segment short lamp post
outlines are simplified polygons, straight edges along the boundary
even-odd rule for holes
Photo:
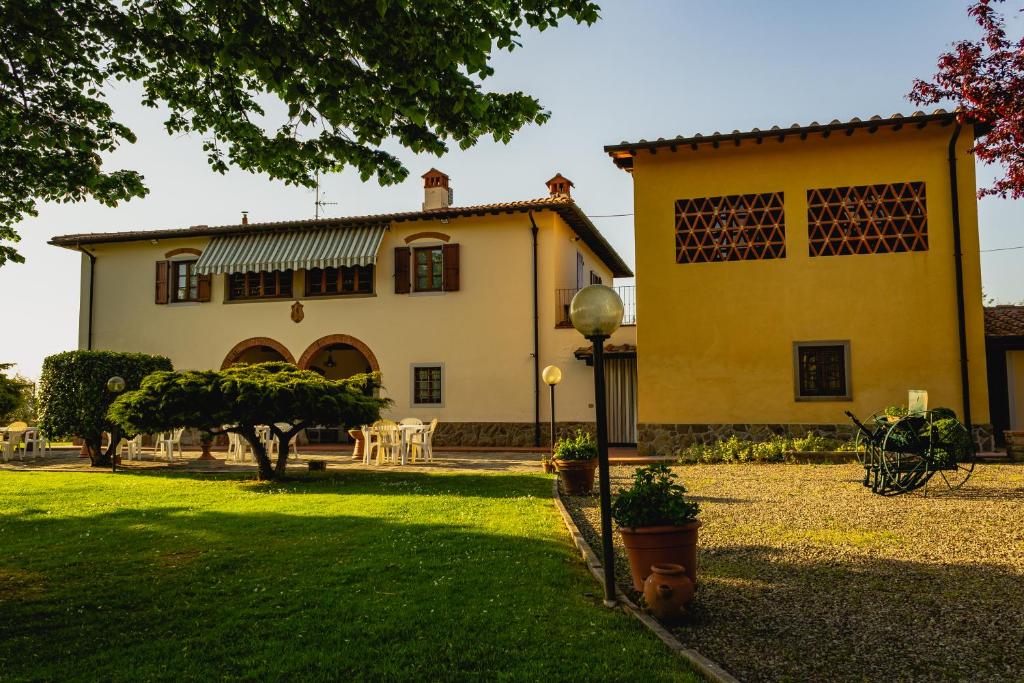
[[[616,604],[616,593],[613,538],[611,524],[610,476],[609,471],[606,403],[605,390],[604,343],[621,324],[624,312],[624,305],[615,291],[605,285],[590,285],[580,290],[571,301],[569,315],[574,328],[593,344],[593,355],[596,428],[597,438],[605,597],[604,604],[610,608]]]
[[[106,387],[109,392],[116,395],[121,393],[125,390],[126,386],[125,380],[121,377],[116,375],[111,377],[107,380]],[[117,430],[112,430],[111,437],[111,445],[114,451],[111,457],[111,462],[112,472],[116,472],[117,457],[116,452],[116,444],[113,440],[118,438]]]
[[[541,375],[542,379],[550,388],[550,432],[551,455],[554,455],[556,440],[555,398],[555,386],[562,380],[562,372],[556,365],[549,365],[543,369]]]

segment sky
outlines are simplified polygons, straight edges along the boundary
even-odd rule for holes
[[[522,90],[536,96],[552,115],[548,124],[524,128],[507,146],[488,139],[463,152],[456,147],[442,158],[412,154],[390,145],[411,171],[407,182],[383,188],[351,171],[321,178],[327,217],[418,209],[423,196],[420,175],[433,165],[450,174],[456,206],[507,201],[546,196],[544,181],[559,171],[574,181],[574,199],[593,216],[632,213],[632,180],[601,151],[604,144],[691,134],[912,112],[916,109],[906,98],[914,78],[932,76],[938,56],[955,40],[977,37],[978,29],[965,13],[966,0],[860,0],[855,3],[818,0],[735,0],[716,2],[685,0],[600,0],[602,19],[592,27],[567,24],[549,31],[524,33],[522,49],[494,55],[495,74],[484,86],[495,91]],[[314,192],[238,170],[221,175],[209,170],[198,136],[168,136],[162,126],[165,112],[141,107],[138,86],[123,84],[107,93],[117,115],[139,138],[107,158],[108,168],[132,168],[143,173],[151,194],[110,209],[94,203],[40,205],[38,216],[18,224],[25,263],[0,266],[0,310],[5,312],[0,334],[0,362],[14,362],[19,373],[37,379],[44,356],[77,347],[80,255],[45,244],[51,236],[68,233],[180,227],[236,223],[245,209],[253,222],[313,218]],[[978,202],[982,250],[1024,245],[1024,202],[987,198]],[[1024,302],[1024,249],[982,253],[985,297],[1001,303]],[[628,264],[633,265],[632,216],[593,219]],[[978,184],[989,184],[1000,169],[978,166]],[[1010,33],[1021,33],[1024,16],[1009,17]]]

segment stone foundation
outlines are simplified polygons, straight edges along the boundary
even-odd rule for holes
[[[434,446],[441,447],[534,447],[534,422],[439,422],[434,438]],[[574,433],[577,428],[593,433],[595,429],[594,423],[574,422],[559,422],[556,426],[556,436],[560,438]],[[541,447],[550,446],[550,423],[541,423]]]
[[[805,437],[808,433],[829,439],[846,440],[854,437],[856,429],[851,423],[823,424],[677,424],[643,423],[638,425],[638,454],[643,455],[671,456],[692,445],[712,443],[732,437],[747,441],[766,441],[774,436]],[[990,424],[974,425],[975,440],[991,438],[992,428]]]

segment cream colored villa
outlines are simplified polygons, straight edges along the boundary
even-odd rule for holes
[[[556,416],[560,425],[594,422],[592,370],[586,366],[585,341],[567,323],[568,301],[583,286],[633,274],[570,196],[572,183],[559,174],[547,182],[549,196],[535,200],[454,208],[448,176],[432,168],[424,177],[423,210],[367,216],[235,225],[58,236],[50,244],[82,252],[80,348],[138,351],[169,356],[177,369],[217,369],[236,363],[284,359],[336,379],[375,369],[383,375],[384,393],[394,401],[391,417],[440,418],[439,445],[524,446],[547,443],[548,401],[538,370],[551,363],[561,367],[564,378],[557,391]],[[609,367],[612,441],[635,443],[636,402],[635,326],[625,325],[613,337]],[[329,442],[345,439],[334,424],[309,431],[310,439]]]

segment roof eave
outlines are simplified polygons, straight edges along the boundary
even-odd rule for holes
[[[604,150],[621,170],[632,171],[633,160],[639,151],[646,150],[653,154],[662,149],[668,149],[673,152],[687,146],[695,151],[701,146],[709,144],[716,148],[729,141],[738,147],[743,141],[752,140],[759,144],[772,139],[782,142],[789,137],[798,136],[803,140],[812,135],[830,136],[833,132],[843,132],[849,135],[859,129],[865,129],[872,134],[883,128],[891,128],[898,130],[904,127],[923,128],[932,123],[948,126],[957,120],[957,112],[936,112],[931,114],[917,114],[909,116],[896,116],[887,118],[875,117],[866,120],[854,119],[844,122],[834,121],[824,124],[814,123],[804,126],[794,125],[787,128],[774,127],[766,130],[755,129],[743,132],[720,133],[704,136],[699,134],[689,137],[680,136],[670,139],[659,138],[653,141],[643,140],[604,146]],[[984,124],[967,122],[974,127],[975,138],[985,135],[989,128]]]

